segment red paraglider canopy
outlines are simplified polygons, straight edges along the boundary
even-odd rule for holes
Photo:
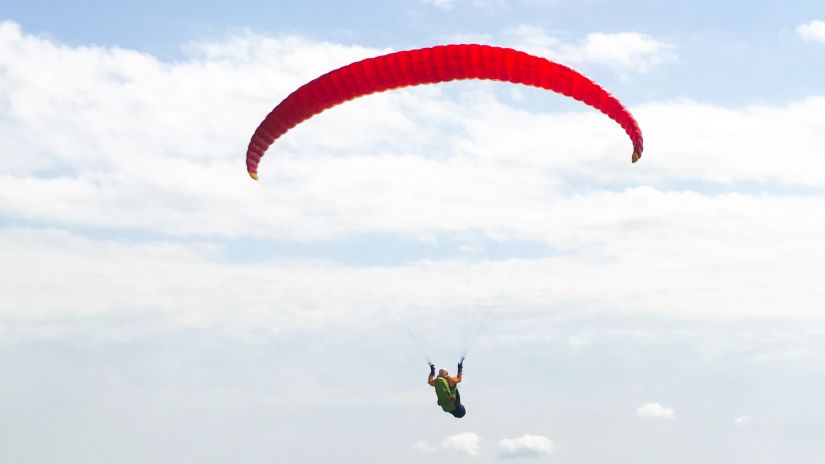
[[[298,88],[273,109],[255,131],[247,149],[246,162],[249,175],[256,180],[260,160],[270,145],[290,129],[305,120],[331,107],[363,95],[401,87],[466,79],[489,79],[533,86],[557,92],[585,103],[601,111],[618,123],[629,136],[633,145],[632,162],[639,160],[643,150],[643,140],[640,128],[629,110],[616,98],[596,83],[569,67],[516,50],[486,45],[464,44],[440,46],[392,53],[356,62],[327,73]]]

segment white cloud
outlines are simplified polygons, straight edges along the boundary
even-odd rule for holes
[[[449,10],[455,7],[460,0],[419,0],[425,3],[430,4],[434,6],[445,10]]]
[[[738,426],[743,427],[749,425],[751,422],[751,418],[748,416],[741,416],[734,419],[734,424]]]
[[[538,115],[521,112],[497,103],[478,107],[467,114],[487,114],[461,122],[467,131],[448,139],[455,157],[445,160],[430,159],[423,154],[391,155],[377,153],[336,156],[316,154],[324,149],[312,148],[300,157],[278,152],[276,147],[262,163],[262,183],[257,185],[242,177],[242,161],[236,152],[234,161],[199,162],[139,155],[104,157],[111,172],[101,172],[94,166],[73,165],[77,176],[31,176],[22,168],[0,177],[0,208],[17,217],[95,227],[123,227],[177,234],[217,234],[225,236],[264,235],[285,237],[322,238],[367,230],[418,235],[480,229],[512,237],[515,233],[539,238],[544,232],[534,228],[555,229],[549,218],[553,208],[566,209],[560,189],[598,188],[600,183],[659,184],[687,179],[731,186],[739,182],[815,186],[825,181],[825,159],[818,155],[825,146],[825,124],[818,116],[825,108],[825,99],[817,98],[782,108],[748,108],[740,111],[695,104],[650,105],[637,111],[642,127],[656,138],[649,137],[646,156],[633,168],[627,163],[628,142],[612,123],[599,115]],[[767,205],[787,200],[801,207],[818,199],[741,195],[735,201]],[[712,208],[733,197],[692,197]],[[759,209],[735,213],[769,223]],[[589,138],[579,132],[592,129],[601,136]],[[557,146],[559,153],[547,156],[546,146]],[[620,210],[610,214],[636,216],[637,212]],[[577,202],[595,201],[595,197],[568,198]],[[774,153],[783,152],[783,162],[777,164]],[[395,134],[406,138],[406,128]],[[806,221],[804,216],[795,216],[795,221]]]
[[[439,450],[450,450],[474,456],[478,455],[481,439],[479,435],[469,432],[465,432],[459,434],[451,435],[444,438],[441,442],[439,446],[433,446],[424,441],[420,441],[414,444],[413,448],[418,451],[425,453],[433,453]]]
[[[0,73],[1,122],[0,143],[4,148],[4,167],[19,174],[48,170],[108,174],[140,175],[143,170],[162,167],[179,170],[173,175],[186,184],[185,174],[194,162],[203,169],[236,159],[249,131],[279,96],[284,96],[303,82],[333,68],[354,60],[377,54],[379,50],[312,42],[296,37],[273,39],[249,34],[238,36],[221,43],[201,42],[189,44],[189,57],[176,63],[165,63],[148,54],[114,47],[67,47],[40,37],[24,34],[16,23],[7,21],[0,23]]]
[[[823,43],[825,43],[825,21],[819,20],[813,20],[807,23],[799,25],[796,29],[797,34],[803,39],[809,41]]]
[[[674,45],[660,41],[648,35],[637,32],[605,33],[599,32],[589,33],[581,42],[574,44],[566,43],[556,37],[548,35],[540,28],[524,25],[510,31],[517,39],[514,47],[567,64],[595,63],[609,67],[620,72],[629,72],[646,73],[658,65],[678,61]]]
[[[501,440],[498,445],[498,456],[501,458],[537,458],[548,455],[553,453],[555,449],[554,443],[547,437],[535,435],[525,435],[521,437]]]
[[[475,8],[491,9],[504,7],[508,3],[504,0],[418,0],[424,3],[429,4],[446,11],[452,10],[462,4],[467,4]]]
[[[676,61],[678,56],[672,51],[676,48],[671,44],[659,41],[650,36],[636,32],[612,33],[589,33],[580,48],[579,52],[583,57],[584,61],[597,63],[618,69],[643,73],[647,72],[660,64]]]
[[[450,449],[473,456],[478,454],[480,443],[480,438],[477,434],[469,432],[464,432],[464,433],[448,436],[442,442],[442,447],[446,449]]]
[[[659,403],[647,403],[637,408],[635,412],[637,416],[646,418],[663,419],[674,419],[675,415],[675,412],[673,408],[664,406]]]

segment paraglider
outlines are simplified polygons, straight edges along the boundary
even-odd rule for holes
[[[329,108],[361,96],[407,86],[445,82],[454,80],[481,79],[503,81],[546,89],[578,100],[602,112],[619,124],[629,137],[633,148],[631,160],[634,164],[643,153],[643,140],[640,128],[632,114],[619,100],[593,81],[567,66],[513,49],[477,44],[458,44],[396,52],[355,62],[329,72],[301,86],[285,98],[267,115],[254,132],[247,148],[246,159],[247,173],[257,181],[259,163],[270,146],[294,126]],[[438,404],[443,411],[461,419],[466,413],[457,386],[462,380],[464,358],[483,324],[485,316],[470,339],[459,363],[457,377],[451,377],[444,368],[436,375],[435,367],[426,356],[430,369],[427,383],[435,389]],[[414,340],[415,334],[402,318]]]
[[[641,156],[643,149],[643,140],[640,128],[631,113],[619,100],[593,81],[567,66],[513,49],[478,44],[440,45],[439,46],[392,53],[352,63],[327,73],[298,88],[277,105],[258,126],[249,143],[246,155],[247,171],[252,178],[257,180],[259,162],[271,144],[297,124],[329,108],[360,96],[402,87],[467,79],[483,79],[503,81],[547,89],[581,101],[601,111],[619,124],[630,138],[633,148],[631,160],[635,163]]]
[[[437,404],[446,412],[457,418],[461,418],[465,416],[466,410],[464,406],[461,402],[460,394],[456,385],[462,381],[463,373],[463,366],[464,358],[462,358],[458,364],[457,377],[451,377],[446,369],[440,369],[437,376],[435,372],[435,364],[429,363],[430,371],[427,382],[430,385],[434,387],[437,398]]]

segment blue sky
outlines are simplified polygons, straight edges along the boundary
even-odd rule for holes
[[[0,264],[0,461],[20,463],[73,462],[420,462],[425,458],[467,462],[808,463],[822,459],[825,330],[821,276],[825,270],[825,90],[825,7],[816,2],[626,2],[545,0],[412,0],[404,2],[141,2],[4,2],[0,7]],[[492,82],[463,82],[399,90],[355,100],[314,117],[278,140],[261,163],[259,183],[246,176],[243,155],[254,128],[275,104],[304,82],[343,64],[394,50],[470,40],[513,47],[568,64],[591,77],[628,105],[643,130],[647,150],[639,163],[630,164],[630,143],[615,123],[580,103],[538,90]],[[478,327],[462,390],[469,414],[460,422],[436,409],[423,354],[450,370]]]

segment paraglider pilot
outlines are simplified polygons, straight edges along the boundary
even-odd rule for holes
[[[456,385],[462,380],[464,358],[457,364],[458,372],[456,377],[450,377],[448,371],[444,369],[440,369],[436,377],[434,364],[430,363],[430,371],[427,383],[435,388],[436,394],[438,399],[437,404],[446,412],[457,418],[463,417],[466,413],[465,407],[461,404],[460,395]]]

